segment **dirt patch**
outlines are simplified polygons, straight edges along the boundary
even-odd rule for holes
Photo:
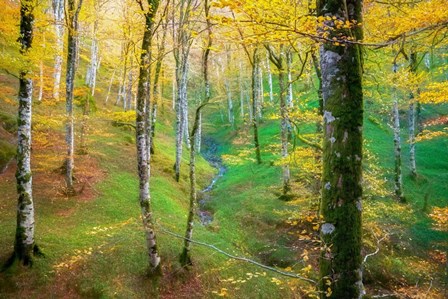
[[[168,273],[163,276],[160,285],[164,287],[160,291],[160,299],[175,299],[200,298],[204,297],[204,290],[200,279],[197,274],[194,270],[188,271],[182,269],[175,271],[164,269],[164,273]]]

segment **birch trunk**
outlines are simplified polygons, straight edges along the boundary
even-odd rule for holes
[[[156,122],[157,118],[158,104],[159,97],[161,98],[161,94],[159,90],[159,79],[161,74],[162,68],[163,58],[165,54],[165,48],[166,38],[168,30],[168,19],[162,25],[163,34],[161,42],[158,47],[158,55],[155,70],[154,76],[153,91],[153,105],[152,103],[150,118],[151,116],[151,124],[149,138],[150,153],[153,154],[155,153],[154,139],[155,135]],[[163,92],[163,85],[162,90]],[[167,19],[168,15],[167,13]]]
[[[416,153],[415,130],[415,100],[413,92],[411,90],[409,101],[409,145],[410,161],[409,159],[411,174],[412,178],[417,178],[416,161]],[[410,71],[413,75],[416,73],[418,65],[417,58],[417,53],[413,51],[410,55]]]
[[[269,98],[271,103],[272,103],[274,99],[273,92],[273,85],[272,74],[271,70],[269,57],[267,55],[266,64],[268,78],[269,90]]]
[[[286,97],[287,89],[286,91],[287,84],[286,79],[287,79],[286,75],[285,77],[287,64],[285,60],[284,45],[280,45],[278,54],[277,55],[269,44],[265,47],[268,51],[270,59],[276,67],[279,73],[278,79],[280,91],[279,92],[280,107],[281,125],[281,145],[282,167],[283,195],[285,196],[290,190],[290,172],[289,165],[287,161],[288,155],[288,139],[289,127],[288,105]]]
[[[98,20],[95,20],[94,22],[92,34],[91,55],[90,64],[87,70],[85,84],[90,87],[91,92],[90,92],[92,97],[94,96],[95,90],[97,72],[99,64],[98,63],[98,53],[99,53],[97,36],[98,26]]]
[[[239,69],[239,75],[238,79],[240,95],[240,111],[241,119],[244,120],[244,96],[243,77],[242,65],[240,62]]]
[[[109,103],[108,102],[108,100],[110,96],[111,90],[115,76],[116,69],[115,71],[115,68],[111,77],[109,85],[108,90],[105,101],[105,104]]]
[[[174,18],[173,21],[173,38],[176,43],[173,53],[176,64],[176,83],[177,87],[176,110],[176,156],[174,168],[176,181],[179,181],[180,177],[180,170],[182,154],[182,139],[185,134],[185,139],[188,146],[190,141],[188,129],[188,113],[187,90],[189,52],[192,44],[191,36],[191,32],[188,26],[189,19],[191,10],[192,0],[180,0],[179,7],[180,16],[177,26],[174,26]]]
[[[280,66],[279,71],[280,102],[281,126],[281,154],[283,162],[282,170],[283,172],[282,179],[283,177],[283,195],[286,195],[290,190],[290,175],[289,162],[286,161],[288,157],[288,118],[287,103],[285,97],[285,70]],[[281,61],[279,65],[284,65]]]
[[[56,51],[54,66],[54,72],[53,76],[54,80],[53,87],[53,98],[59,101],[59,96],[61,77],[62,72],[63,52],[64,43],[63,39],[64,33],[64,0],[53,0],[52,3],[53,11],[55,22],[55,35],[56,39],[55,44],[55,53]]]
[[[256,110],[255,110],[259,121],[263,120],[262,119],[262,104],[263,99],[262,92],[263,87],[262,80],[262,75],[261,62],[259,59],[257,64],[256,83],[256,94],[257,98],[256,105],[257,103]]]
[[[410,157],[410,168],[412,177],[415,178],[417,177],[416,162],[416,157],[415,159],[416,154],[415,145],[416,147],[415,138],[415,105],[413,96],[411,95],[409,107],[409,135]]]
[[[136,131],[139,184],[139,200],[141,209],[143,226],[146,235],[146,239],[149,262],[149,269],[151,274],[161,274],[160,258],[158,252],[155,232],[154,231],[154,223],[151,206],[150,187],[150,154],[147,152],[148,148],[148,137],[146,128],[148,124],[149,114],[146,103],[148,99],[148,94],[150,90],[149,76],[150,72],[150,49],[152,34],[153,21],[159,4],[159,0],[148,0],[151,9],[144,13],[145,19],[145,27],[142,45],[142,50],[140,58],[140,62],[137,93],[136,110]]]
[[[190,184],[190,195],[189,210],[187,220],[187,226],[185,236],[184,246],[183,251],[181,255],[180,260],[182,266],[192,265],[191,257],[190,253],[191,247],[191,241],[193,232],[194,222],[194,217],[196,213],[197,200],[196,181],[195,164],[196,152],[195,141],[196,135],[199,125],[199,120],[201,112],[202,104],[196,111],[195,118],[190,139],[190,161],[189,165],[190,171],[189,170]]]
[[[39,102],[42,101],[43,95],[44,77],[43,76],[43,60],[40,60],[39,67],[39,87],[38,100]]]
[[[68,47],[67,60],[66,83],[66,132],[67,154],[65,165],[66,167],[66,176],[67,194],[74,194],[73,180],[74,158],[74,126],[73,103],[74,82],[76,70],[76,58],[78,50],[77,45],[78,25],[78,17],[82,4],[82,0],[79,0],[76,5],[75,0],[68,0]]]
[[[191,248],[191,241],[193,232],[194,220],[194,216],[196,212],[197,199],[196,182],[195,166],[196,150],[195,142],[198,131],[200,128],[202,113],[202,109],[208,102],[210,98],[210,84],[208,76],[208,61],[211,45],[212,47],[211,26],[209,16],[210,6],[208,0],[204,0],[205,15],[207,26],[208,38],[208,42],[203,54],[202,64],[204,80],[204,101],[196,110],[195,117],[191,134],[190,146],[190,200],[189,211],[187,221],[187,226],[185,235],[184,248],[180,258],[182,266],[190,265],[192,264],[190,252]]]
[[[288,83],[287,88],[288,86],[287,99],[287,107],[291,108],[294,106],[293,101],[293,96],[292,77],[292,53],[290,49],[286,51],[287,69],[287,75]]]
[[[393,121],[394,143],[394,158],[395,162],[394,175],[394,189],[396,198],[403,203],[405,200],[403,193],[402,177],[402,173],[401,166],[402,165],[401,158],[401,139],[400,135],[401,131],[400,128],[400,124],[398,104],[398,100],[394,98],[393,109]]]
[[[30,77],[30,71],[27,69],[21,69],[19,77],[19,89],[18,102],[19,100],[18,115],[17,166],[16,177],[18,197],[17,210],[17,222],[14,247],[14,253],[9,264],[17,259],[25,265],[31,265],[34,251],[35,251],[34,228],[34,208],[32,192],[31,151],[31,131],[32,103],[33,83]],[[28,51],[31,47],[33,36],[33,28],[34,16],[33,14],[34,2],[30,0],[22,0],[20,14],[20,35],[19,40],[21,44],[21,52],[23,59],[27,60],[26,56]]]
[[[365,293],[362,281],[362,260],[361,256],[362,242],[362,159],[363,105],[362,80],[362,55],[361,46],[354,44],[346,44],[340,47],[331,42],[324,42],[320,48],[320,62],[322,75],[324,111],[323,115],[324,125],[322,191],[321,212],[324,222],[321,226],[320,233],[322,241],[320,261],[320,284],[321,298],[361,298]],[[318,16],[331,17],[344,22],[350,20],[362,21],[362,0],[347,0],[346,2],[330,0],[318,1]],[[329,39],[337,38],[341,35],[351,36],[356,40],[361,40],[363,35],[361,26],[350,29],[339,29],[329,32]],[[334,26],[333,21],[325,21],[326,26]],[[327,289],[331,289],[331,294],[326,295]]]
[[[253,129],[255,151],[257,164],[262,164],[260,149],[258,130],[258,123],[256,113],[258,105],[257,102],[257,84],[258,80],[257,79],[258,67],[260,59],[259,57],[258,48],[256,48],[253,53],[252,74],[252,108],[251,117]]]
[[[234,117],[233,104],[231,88],[230,83],[227,78],[226,80],[225,78],[225,84],[224,82],[226,92],[227,100],[228,119],[228,120],[232,127],[234,126]]]
[[[131,110],[132,100],[132,95],[133,75],[133,59],[131,55],[130,68],[130,69],[128,73],[128,78],[125,96],[123,101],[124,107],[123,105],[124,111],[126,111]]]

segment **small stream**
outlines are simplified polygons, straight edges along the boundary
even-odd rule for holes
[[[202,224],[205,226],[211,224],[213,221],[213,213],[206,209],[206,204],[212,199],[211,192],[213,188],[219,179],[226,173],[226,169],[220,156],[218,150],[219,150],[218,145],[213,139],[209,137],[205,137],[203,140],[203,145],[202,156],[208,161],[210,165],[217,169],[218,169],[218,174],[213,178],[211,182],[207,187],[202,190],[198,192],[198,198],[201,198],[198,202],[198,215]]]

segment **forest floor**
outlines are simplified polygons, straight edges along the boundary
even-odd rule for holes
[[[36,259],[32,269],[17,267],[0,274],[0,298],[155,298],[157,293],[159,298],[314,298],[318,295],[312,284],[284,276],[248,263],[229,258],[207,247],[193,245],[193,267],[187,270],[180,267],[178,261],[183,241],[165,232],[184,235],[188,206],[188,153],[184,151],[180,183],[175,182],[173,174],[174,150],[172,123],[173,113],[167,104],[161,110],[156,136],[156,151],[151,172],[151,192],[164,275],[157,284],[152,284],[146,276],[147,257],[138,204],[138,184],[135,153],[135,136],[131,128],[113,126],[112,119],[133,122],[133,113],[120,113],[118,107],[99,105],[98,111],[90,117],[86,153],[75,157],[76,196],[69,197],[64,194],[64,178],[60,170],[65,155],[63,103],[35,103],[34,112],[32,164],[36,222],[36,241],[46,256]],[[318,230],[320,221],[317,215],[319,185],[315,178],[312,162],[315,158],[315,151],[298,142],[296,155],[302,163],[294,166],[292,195],[289,201],[279,200],[281,171],[278,161],[278,121],[267,119],[261,125],[260,135],[263,163],[257,166],[254,160],[250,127],[243,125],[233,129],[217,116],[217,108],[213,106],[206,111],[210,116],[204,130],[217,144],[214,152],[222,157],[226,172],[216,183],[201,208],[214,217],[209,225],[195,225],[194,239],[213,245],[233,255],[244,257],[316,280],[318,276],[319,237]],[[405,169],[405,192],[408,204],[398,204],[377,183],[386,179],[384,186],[391,188],[392,147],[390,130],[375,119],[366,119],[366,147],[371,154],[367,156],[366,172],[377,179],[366,185],[367,195],[364,206],[364,254],[379,251],[365,262],[364,280],[370,295],[390,294],[390,298],[447,298],[447,264],[448,234],[442,222],[435,221],[431,214],[448,205],[448,161],[444,159],[448,146],[447,139],[434,139],[418,143],[419,180],[411,180]],[[14,241],[16,201],[14,162],[0,176],[0,262],[6,261],[12,251]],[[2,88],[0,104],[2,128],[6,130],[8,120],[15,119],[14,85],[11,81],[9,89]],[[197,161],[198,184],[201,190],[209,185],[217,170],[201,157]],[[426,120],[438,119],[439,111],[427,109]],[[13,143],[14,133],[3,133]],[[382,114],[372,113],[379,120]],[[313,130],[305,126],[304,132]]]

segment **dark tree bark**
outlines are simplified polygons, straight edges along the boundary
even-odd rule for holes
[[[324,221],[321,227],[322,250],[320,259],[321,293],[321,298],[361,298],[364,293],[362,281],[362,261],[361,257],[362,237],[361,232],[362,224],[361,220],[362,208],[362,147],[363,113],[362,72],[362,57],[360,45],[346,43],[342,46],[331,42],[325,42],[320,47],[322,81],[324,134],[323,149],[323,164],[321,213]],[[362,16],[362,0],[318,0],[318,15],[335,18],[343,22],[347,20],[361,22]],[[329,38],[339,38],[339,34],[352,37],[357,40],[362,39],[362,29],[359,25],[351,29],[335,29],[334,21],[325,21],[324,26],[318,28],[320,32],[325,31],[329,34]]]

